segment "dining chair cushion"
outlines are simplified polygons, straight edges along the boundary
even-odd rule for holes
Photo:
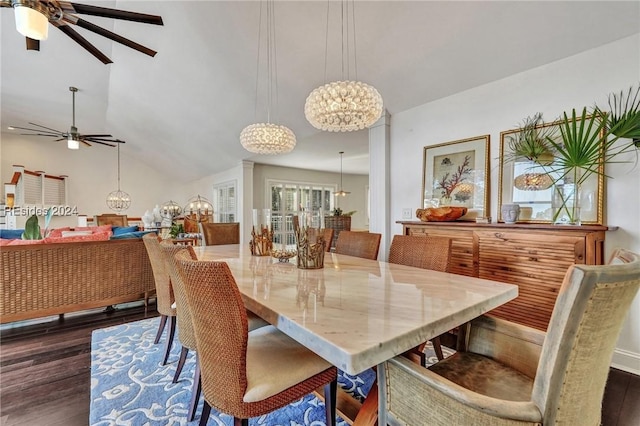
[[[455,354],[444,359],[429,367],[431,371],[465,388],[484,395],[495,398],[514,401],[530,401],[533,384],[533,379],[516,370],[489,358],[470,352],[456,352]]]
[[[278,330],[274,326],[270,325],[249,332],[248,337],[246,365],[247,385],[243,400],[248,403],[262,401],[304,381],[310,377],[331,368],[331,364],[294,340]],[[274,375],[275,370],[278,374]]]

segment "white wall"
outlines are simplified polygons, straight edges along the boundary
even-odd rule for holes
[[[393,221],[401,220],[402,208],[409,207],[413,210],[420,206],[421,194],[422,153],[425,146],[486,134],[491,134],[491,217],[497,218],[498,180],[498,164],[500,132],[514,128],[526,117],[542,111],[547,121],[555,119],[564,111],[596,104],[606,107],[608,94],[629,88],[640,80],[640,34],[522,73],[393,115],[391,123],[391,213]],[[640,253],[640,166],[633,163],[608,168],[607,173],[613,178],[607,180],[606,209],[607,225],[620,227],[615,231],[607,232],[605,247],[607,258],[614,247],[624,247]],[[613,362],[615,367],[640,374],[640,295],[635,299],[619,340]],[[402,233],[401,225],[394,224],[393,233]]]
[[[10,182],[14,164],[23,165],[27,170],[36,171],[40,170],[53,175],[68,175],[68,206],[77,206],[78,213],[91,217],[97,214],[113,212],[106,206],[107,194],[117,189],[117,152],[115,148],[98,146],[84,147],[78,150],[70,150],[66,148],[66,141],[56,142],[44,137],[34,139],[3,132],[0,144],[0,174],[3,183]],[[141,217],[147,209],[151,210],[156,205],[172,199],[181,204],[183,194],[181,188],[175,184],[161,172],[129,158],[126,143],[120,149],[120,188],[131,196],[132,200],[130,208],[122,213],[132,217]],[[50,227],[72,226],[77,225],[77,217],[53,217]],[[2,188],[2,199],[4,199],[4,186]],[[18,220],[18,224],[25,222]]]

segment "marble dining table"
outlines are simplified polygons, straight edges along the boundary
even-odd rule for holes
[[[518,286],[488,280],[371,260],[326,252],[323,269],[300,269],[296,267],[296,258],[284,263],[267,256],[252,256],[248,245],[194,246],[198,259],[222,261],[227,263],[236,281],[246,307],[294,339],[348,374],[357,374],[382,363],[432,338],[455,328],[517,297]],[[373,424],[377,412],[380,425],[385,424],[384,368],[377,368],[378,385],[361,406],[366,413],[359,414],[352,424]]]

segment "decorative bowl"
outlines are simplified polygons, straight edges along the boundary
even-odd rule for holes
[[[275,258],[280,262],[288,262],[289,260],[297,255],[297,251],[295,250],[282,250],[272,249],[271,252],[271,256]]]
[[[461,207],[445,206],[443,207],[433,208],[417,209],[416,216],[422,221],[454,221],[465,215],[467,212],[467,207]]]

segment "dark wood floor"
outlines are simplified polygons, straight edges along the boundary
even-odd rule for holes
[[[54,319],[46,323],[27,325],[17,328],[3,328],[0,335],[0,425],[5,426],[23,425],[38,426],[87,426],[89,417],[90,387],[90,358],[91,332],[96,329],[159,315],[153,307],[146,312],[143,306],[135,307],[119,308],[112,312],[107,313],[100,309],[86,315],[68,315],[61,321]]]
[[[67,316],[63,321],[53,320],[45,323],[28,325],[15,328],[3,328],[0,334],[0,426],[24,425],[37,426],[84,426],[88,425],[90,388],[90,346],[92,330],[158,315],[154,310],[145,312],[144,307],[131,307],[108,313],[97,311],[87,315]],[[602,426],[640,426],[640,377],[619,370],[611,369],[603,404]]]

